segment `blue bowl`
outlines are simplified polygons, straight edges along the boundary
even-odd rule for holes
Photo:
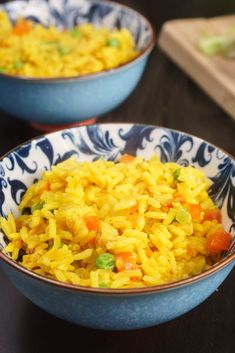
[[[104,71],[94,74],[68,78],[30,78],[0,74],[0,105],[1,109],[15,116],[31,122],[43,124],[67,124],[99,116],[112,110],[127,98],[137,85],[143,73],[149,55],[155,43],[154,31],[150,23],[139,13],[123,5],[106,1],[93,0],[89,1],[79,0],[42,0],[38,1],[28,0],[9,2],[0,6],[0,10],[6,11],[13,22],[20,16],[39,22],[46,26],[52,24],[60,28],[69,28],[80,23],[90,22],[98,26],[104,26],[109,28],[120,27],[128,28],[134,36],[137,47],[140,51],[140,55],[133,60],[115,69]]]
[[[16,217],[18,213],[17,207],[26,188],[42,175],[43,171],[73,155],[77,156],[81,160],[93,160],[102,157],[109,160],[114,160],[124,153],[136,154],[148,158],[154,154],[158,154],[163,162],[172,161],[185,165],[190,164],[204,171],[213,183],[210,189],[210,195],[218,206],[222,208],[223,225],[226,230],[235,235],[235,213],[234,209],[235,199],[234,191],[235,177],[235,160],[230,156],[211,144],[200,139],[182,132],[152,126],[125,124],[104,124],[65,130],[34,139],[18,147],[3,157],[0,163],[0,214],[4,216],[11,210]],[[173,283],[143,288],[127,289],[113,289],[91,288],[72,285],[49,279],[36,274],[24,268],[1,251],[0,255],[1,263],[7,275],[14,285],[29,299],[43,309],[56,316],[76,324],[99,329],[120,330],[136,329],[155,325],[170,320],[187,312],[198,305],[213,293],[228,275],[234,266],[235,254],[235,240],[219,262],[201,274]],[[3,234],[0,238],[0,247],[4,248],[5,242]]]

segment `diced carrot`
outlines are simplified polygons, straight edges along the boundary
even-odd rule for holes
[[[232,238],[231,234],[226,232],[222,229],[217,231],[210,237],[209,238],[207,242],[207,250],[212,254],[217,254],[224,250],[226,250],[228,249]]]
[[[145,252],[147,256],[147,257],[151,257],[152,256],[152,252],[150,248],[149,247],[145,247],[147,248],[144,248]]]
[[[19,20],[13,29],[13,34],[21,36],[22,35],[29,33],[32,27],[31,23],[29,21],[22,19],[20,20]]]
[[[180,194],[175,194],[174,197],[174,201],[177,201],[181,203],[181,204],[185,204],[186,202],[185,198]]]
[[[136,268],[136,263],[131,252],[124,252],[126,253],[121,253],[115,256],[116,260],[116,266],[118,270],[118,271],[122,271],[134,269]]]
[[[123,154],[125,155],[122,155],[119,161],[119,162],[124,163],[128,163],[126,164],[133,162],[135,159],[135,157],[131,155],[127,154]]]
[[[130,213],[134,213],[138,211],[138,205],[137,204],[133,206],[130,208]]]
[[[90,247],[91,246],[95,246],[96,244],[96,237],[92,238],[89,242]]]
[[[188,246],[187,249],[187,254],[190,256],[188,257],[192,257],[194,255],[194,251],[191,246]]]
[[[188,204],[188,207],[191,214],[193,220],[195,221],[199,221],[201,216],[201,213],[202,209],[200,204]]]
[[[40,191],[42,192],[45,191],[50,191],[50,183],[46,183],[41,189]]]
[[[211,221],[212,220],[217,220],[218,223],[221,223],[222,221],[221,213],[220,209],[214,208],[216,209],[210,209],[205,211],[204,219],[205,221],[207,220]]]
[[[164,203],[164,207],[168,208],[172,208],[173,206],[172,201],[166,201],[168,202]]]
[[[94,216],[86,216],[85,218],[85,222],[86,226],[89,231],[98,231],[100,228],[100,221],[98,217]]]
[[[123,253],[118,253],[116,256],[116,258],[120,258],[124,259],[132,257],[132,252],[121,252]]]
[[[48,182],[44,182],[40,187],[37,192],[37,196],[38,195],[42,194],[44,191],[50,191],[50,183]]]
[[[138,279],[138,277],[134,276],[129,278],[131,279],[129,280],[136,282]]]

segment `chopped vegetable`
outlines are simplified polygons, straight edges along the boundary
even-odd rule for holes
[[[119,254],[115,256],[116,260],[116,266],[119,272],[120,271],[131,270],[136,268],[136,262],[134,258],[132,253],[130,252],[122,252],[124,253],[119,253]]]
[[[99,284],[99,287],[102,288],[109,288],[109,285],[107,283],[103,283],[103,282]]]
[[[177,194],[174,195],[173,201],[174,201],[178,202],[182,204],[186,204],[186,200],[185,199],[182,195],[177,193]]]
[[[178,181],[178,179],[180,175],[181,168],[176,169],[173,173],[173,176],[176,181]]]
[[[101,253],[101,254],[97,256],[96,260],[96,264],[97,268],[102,269],[104,269],[113,270],[115,266],[115,258],[112,254],[108,253]]]
[[[224,250],[228,250],[230,243],[232,238],[230,233],[228,233],[221,229],[216,232],[210,237],[209,238],[207,244],[207,250],[212,254],[217,254]]]
[[[23,61],[19,59],[17,60],[13,63],[13,68],[17,70],[21,69],[24,65]]]
[[[17,23],[13,29],[13,34],[21,36],[21,35],[25,35],[25,34],[29,33],[32,27],[31,23],[29,21],[22,19],[21,20],[17,22]]]
[[[69,31],[72,37],[77,38],[81,38],[82,34],[81,30],[79,28],[75,27],[74,27],[69,30]]]
[[[63,56],[69,54],[71,51],[71,49],[65,46],[59,45],[57,49],[57,50],[59,54],[59,55]]]
[[[5,68],[0,66],[0,73],[3,73],[7,70]]]
[[[199,47],[204,54],[208,55],[212,55],[219,54],[226,57],[231,58],[235,58],[235,34],[233,33],[229,33],[223,35],[203,37],[200,41],[199,43]]]
[[[178,208],[176,213],[175,220],[181,224],[184,225],[190,223],[191,219],[191,215],[187,210],[185,207],[181,207],[179,208]]]
[[[199,221],[201,216],[201,213],[202,209],[200,204],[188,204],[188,207],[191,214],[193,220],[195,221]]]
[[[45,203],[46,202],[40,202],[36,204],[31,207],[31,211],[32,213],[37,210],[41,210],[43,207]]]
[[[127,154],[123,154],[120,159],[119,162],[124,163],[128,163],[126,164],[133,162],[135,159],[135,157],[131,155]]]
[[[204,221],[209,220],[209,221],[213,220],[217,220],[218,223],[221,223],[222,221],[221,211],[220,210],[215,208],[215,209],[206,210],[205,213],[204,217]]]
[[[110,38],[106,41],[106,45],[112,47],[118,48],[120,46],[120,42],[119,39],[115,38]]]
[[[98,217],[94,216],[86,216],[85,218],[85,222],[86,226],[89,231],[98,231],[100,228],[100,221]]]

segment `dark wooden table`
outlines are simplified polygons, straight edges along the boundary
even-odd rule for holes
[[[63,353],[67,352],[100,353],[168,353],[172,352],[187,353],[230,353],[235,352],[235,271],[233,271],[221,287],[205,302],[189,313],[168,323],[148,329],[125,332],[118,332],[98,331],[75,326],[51,316],[34,305],[22,296],[11,284],[0,269],[0,353]],[[224,112],[156,47],[151,57],[143,78],[136,90],[127,101],[114,111],[100,118],[99,122],[117,122],[124,121],[156,124],[189,132],[216,144],[235,155],[235,122]],[[219,0],[166,0],[162,1],[150,0],[122,0],[124,4],[129,4],[148,16],[159,31],[163,22],[169,19],[183,17],[212,16],[235,12],[235,2]],[[0,154],[4,153],[23,141],[39,134],[39,132],[31,128],[28,124],[0,112]]]

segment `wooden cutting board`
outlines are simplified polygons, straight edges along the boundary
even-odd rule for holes
[[[209,57],[200,52],[198,48],[198,41],[205,31],[214,34],[222,34],[228,29],[235,26],[235,15],[230,16],[218,17],[208,19],[203,18],[191,19],[172,20],[165,23],[162,28],[158,41],[159,45],[165,53],[171,57],[173,61],[177,64],[193,79],[235,120],[235,60],[227,59],[217,56]]]

